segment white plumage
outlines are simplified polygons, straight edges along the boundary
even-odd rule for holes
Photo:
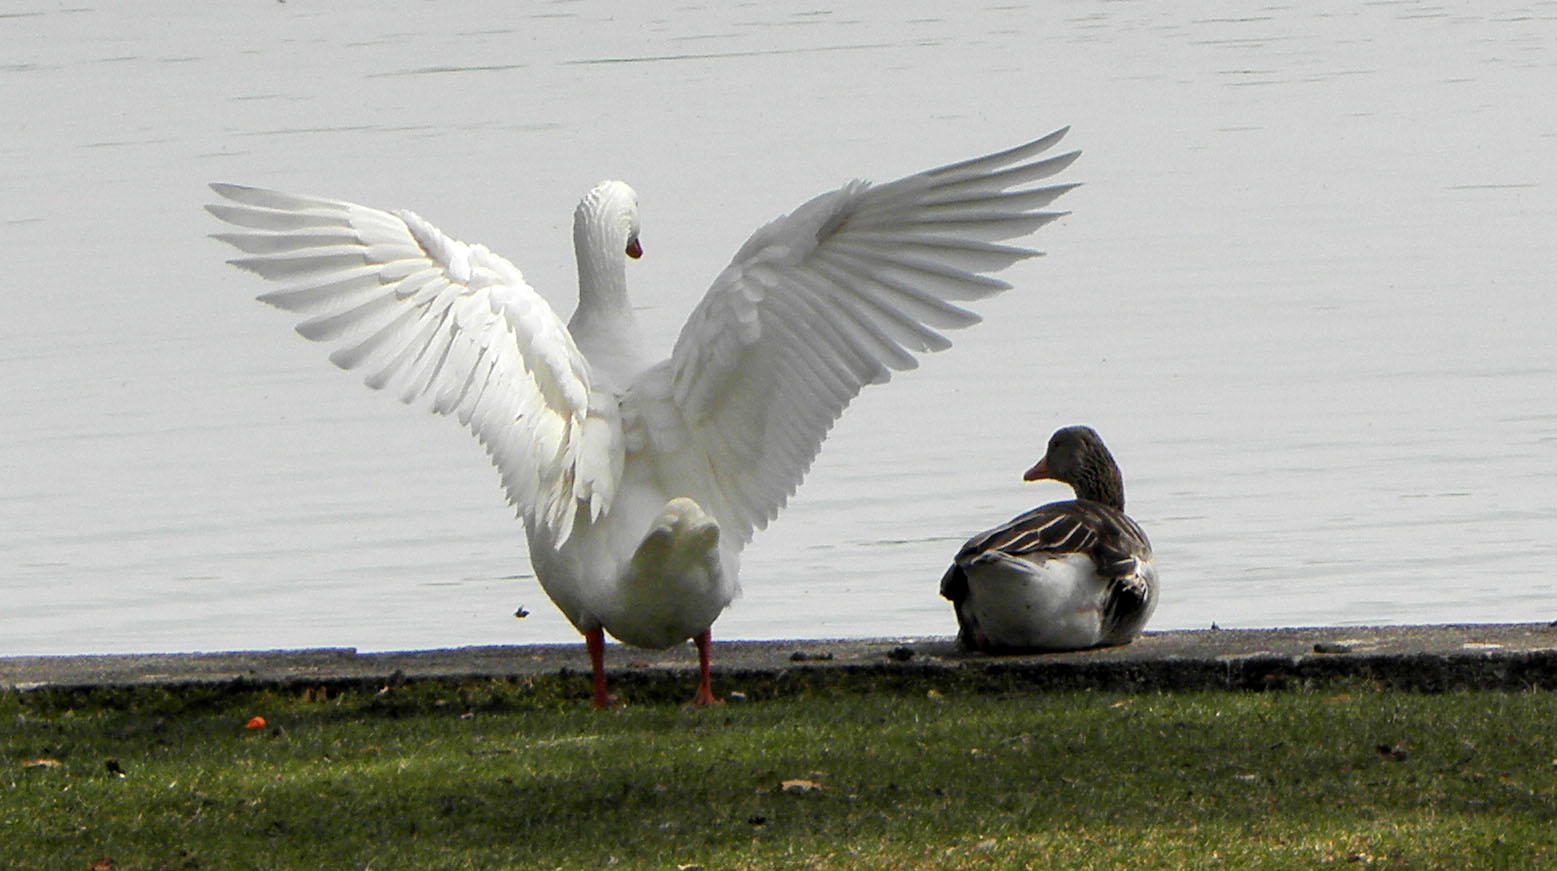
[[[1062,130],[1021,147],[876,185],[856,181],[808,202],[752,234],[694,309],[666,359],[649,356],[626,294],[626,259],[640,255],[636,194],[623,182],[605,181],[583,199],[574,216],[580,304],[566,326],[511,263],[482,246],[455,241],[409,210],[388,212],[344,202],[225,184],[211,186],[228,201],[207,208],[239,230],[217,236],[245,253],[231,263],[286,285],[259,298],[302,317],[299,334],[334,346],[330,360],[410,403],[426,396],[435,412],[456,416],[484,444],[527,531],[533,567],[545,591],[589,641],[595,668],[595,702],[608,702],[599,656],[603,630],[634,646],[666,647],[693,637],[704,657],[698,702],[713,701],[707,682],[708,628],[738,593],[738,553],[793,495],[833,423],[860,389],[916,364],[915,354],[949,346],[941,331],[969,326],[979,318],[958,303],[990,296],[1010,286],[987,275],[1037,252],[1007,244],[1061,215],[1044,209],[1073,184],[1037,185],[1070,165],[1077,153],[1042,157],[1067,131]]]

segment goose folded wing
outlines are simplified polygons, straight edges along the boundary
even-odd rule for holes
[[[1092,552],[1099,544],[1098,528],[1087,514],[1077,510],[1077,502],[1063,502],[1041,506],[1016,517],[1004,524],[981,533],[968,540],[957,554],[956,561],[960,563],[972,562],[992,553],[1006,556],[1027,557],[1039,554],[1059,555]]]
[[[1150,559],[1151,551],[1143,533],[1135,523],[1113,509],[1086,501],[1067,501],[1047,504],[1031,510],[998,527],[986,531],[968,540],[958,553],[955,563],[964,564],[994,556],[1028,558],[1044,555],[1086,554],[1092,561],[1099,576],[1111,578],[1126,578],[1136,574],[1143,559]]]

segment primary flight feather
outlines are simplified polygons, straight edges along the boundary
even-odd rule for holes
[[[331,361],[409,403],[427,397],[434,412],[456,416],[484,445],[526,530],[535,577],[589,644],[597,706],[609,704],[601,657],[604,631],[637,647],[664,648],[691,638],[699,647],[702,672],[695,703],[713,702],[708,676],[709,627],[738,593],[738,553],[795,492],[831,426],[860,389],[916,365],[916,354],[948,347],[944,332],[978,322],[963,304],[1009,288],[989,274],[1038,252],[1008,243],[1062,215],[1045,209],[1073,184],[1040,184],[1072,164],[1078,153],[1044,156],[1066,134],[1064,129],[1024,145],[877,185],[857,181],[813,199],[753,233],[693,310],[666,359],[649,355],[627,296],[626,261],[641,255],[636,194],[622,181],[604,181],[582,199],[573,220],[580,303],[566,325],[524,279],[518,267],[483,246],[452,239],[414,213],[228,184],[211,185],[226,200],[206,208],[238,230],[217,235],[244,254],[230,263],[285,285],[259,299],[300,316],[299,334],[332,345]]]

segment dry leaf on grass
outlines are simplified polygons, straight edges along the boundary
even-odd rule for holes
[[[1375,752],[1381,757],[1389,761],[1400,762],[1406,761],[1409,757],[1409,751],[1406,746],[1405,742],[1398,742],[1394,745],[1384,744],[1380,744],[1375,747]]]

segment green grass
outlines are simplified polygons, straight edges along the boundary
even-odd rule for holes
[[[27,869],[167,869],[804,868],[1554,868],[1557,860],[1557,694],[1474,692],[1422,696],[1353,685],[1258,694],[979,693],[901,684],[891,690],[817,689],[703,711],[652,703],[600,714],[546,686],[488,681],[413,685],[385,692],[156,690],[0,695],[0,867]],[[806,780],[821,788],[784,791],[785,780]],[[263,729],[243,728],[254,714],[269,721]]]

